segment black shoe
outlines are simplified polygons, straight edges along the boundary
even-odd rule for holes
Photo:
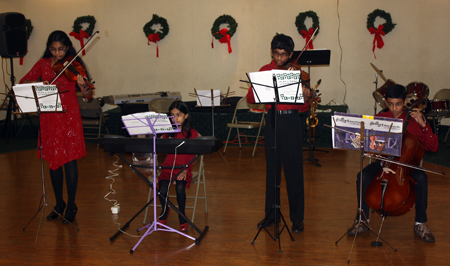
[[[266,219],[268,220],[262,219],[257,225],[258,228],[265,228],[270,226],[275,223],[275,220],[273,219]],[[281,220],[278,220],[278,224],[280,221]]]
[[[65,214],[64,217],[67,220],[63,220],[63,223],[67,224],[69,221],[70,223],[74,221],[77,211],[77,209],[73,210],[69,209],[67,209]]]
[[[47,216],[47,219],[50,220],[57,219],[58,217],[58,212],[61,215],[63,215],[64,210],[66,206],[65,202],[63,206],[55,206],[53,211]]]
[[[295,233],[299,233],[304,231],[304,226],[303,221],[298,221],[300,222],[294,222],[292,226],[292,231]]]

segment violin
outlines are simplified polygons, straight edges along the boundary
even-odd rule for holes
[[[420,143],[415,135],[406,130],[410,120],[412,111],[415,107],[421,109],[426,101],[421,99],[416,101],[409,107],[407,116],[403,126],[403,131],[401,157],[395,159],[395,163],[387,162],[383,162],[383,168],[388,168],[391,170],[385,171],[382,169],[373,179],[366,190],[365,199],[369,207],[384,215],[397,216],[407,213],[414,205],[416,197],[415,182],[412,178],[412,168],[405,166],[405,164],[419,166],[425,151],[424,146]]]
[[[60,73],[61,71],[64,75],[69,81],[76,82],[77,80],[78,75],[80,75],[84,77],[84,81],[86,82],[85,88],[91,89],[95,89],[94,85],[86,77],[86,72],[83,66],[77,62],[76,63],[73,59],[74,57],[69,55],[64,59],[56,61],[52,68],[55,72],[56,73]],[[68,65],[67,67],[65,66]]]
[[[311,37],[305,45],[300,53],[296,59],[286,64],[287,65],[277,67],[277,69],[286,70],[300,70],[301,74],[300,79],[301,77],[302,84],[304,84],[306,88],[310,89],[311,93],[311,94],[315,96],[314,92],[310,87],[310,77],[308,73],[302,70],[300,65],[298,62],[298,60],[306,49],[314,37],[319,28],[319,26],[317,26]]]
[[[77,52],[75,56],[68,56],[63,60],[58,60],[52,67],[57,74],[50,82],[49,84],[53,84],[60,75],[64,74],[69,81],[76,81],[79,73],[84,77],[84,81],[86,82],[85,88],[90,89],[94,89],[93,85],[85,76],[86,72],[81,64],[74,63],[77,57],[81,54],[83,50],[85,50],[87,46],[94,37],[100,31],[96,31],[88,40],[82,48]]]

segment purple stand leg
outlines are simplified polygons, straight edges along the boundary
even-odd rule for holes
[[[136,248],[137,248],[144,238],[154,232],[159,231],[174,232],[179,234],[192,240],[196,241],[195,237],[190,236],[172,228],[165,225],[161,223],[157,222],[156,195],[157,197],[156,188],[156,134],[154,134],[153,137],[153,150],[154,148],[153,155],[153,200],[153,209],[154,217],[153,222],[152,222],[145,226],[139,229],[138,231],[140,231],[146,228],[148,228],[146,232],[144,234],[136,244],[130,251],[130,253],[133,253]],[[159,229],[158,226],[162,226]]]

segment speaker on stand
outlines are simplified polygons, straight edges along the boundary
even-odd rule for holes
[[[15,84],[14,70],[13,63],[13,57],[22,57],[26,55],[27,51],[27,35],[26,20],[24,14],[13,12],[9,12],[5,13],[0,13],[0,56],[4,58],[10,58],[11,72],[11,89]],[[16,115],[14,115],[14,121],[12,121],[11,117],[16,110],[15,102],[12,91],[10,91],[7,97],[9,101],[4,127],[3,135],[6,139],[6,144],[9,139],[9,134],[12,129],[15,135],[16,121]],[[34,127],[28,115],[27,116],[28,120],[35,131]],[[14,123],[14,126],[11,124]]]

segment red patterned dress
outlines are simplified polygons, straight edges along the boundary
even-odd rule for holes
[[[53,83],[57,85],[59,91],[70,90],[60,95],[63,110],[67,111],[64,113],[42,113],[40,117],[40,127],[42,139],[43,155],[43,159],[49,162],[49,168],[55,170],[66,163],[80,158],[86,156],[84,136],[78,101],[76,93],[76,82],[70,82],[63,74]],[[43,58],[38,61],[28,73],[21,79],[20,83],[27,80],[34,81],[40,78],[44,81],[50,81],[56,76],[51,66],[51,58]],[[40,158],[39,150],[38,152],[38,158]]]

